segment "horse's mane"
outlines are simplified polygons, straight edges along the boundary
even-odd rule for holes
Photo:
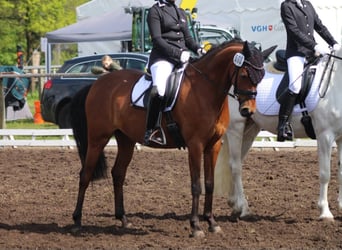
[[[193,58],[191,62],[195,62],[199,60],[204,57],[206,57],[215,54],[219,51],[233,44],[239,43],[240,44],[244,42],[242,39],[238,38],[234,38],[234,39],[227,41],[223,41],[225,42],[216,45],[212,45],[212,47],[206,54],[201,57],[195,58]]]
[[[213,47],[208,51],[209,55],[211,53],[215,53],[220,50],[221,50],[226,47],[232,45],[230,44],[240,43],[240,44],[244,42],[242,39],[238,38],[234,38],[234,39],[228,41],[224,41],[223,43],[217,45],[213,45]]]

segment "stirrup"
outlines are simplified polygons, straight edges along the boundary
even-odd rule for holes
[[[143,144],[145,146],[149,146],[150,144],[150,138],[153,132],[152,128],[151,130],[148,130],[145,132]]]
[[[161,127],[157,127],[151,134],[149,138],[149,141],[156,143],[156,144],[164,146],[167,143],[166,140],[165,134],[162,128]]]
[[[285,130],[286,136],[287,134],[286,140],[292,141],[293,139],[293,130],[292,126],[290,122],[287,122],[285,126]]]
[[[282,128],[278,129],[277,140],[278,141],[282,142],[286,140],[291,141],[293,140],[293,129],[291,123],[287,122],[286,122]]]

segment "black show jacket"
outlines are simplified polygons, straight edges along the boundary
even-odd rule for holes
[[[147,21],[152,40],[153,46],[149,60],[149,66],[160,60],[167,60],[174,64],[180,63],[180,57],[183,50],[192,50],[195,54],[200,47],[191,36],[187,23],[186,15],[184,11],[173,4],[169,3],[161,5],[157,3],[150,8],[147,18]]]
[[[323,25],[314,8],[309,1],[303,0],[303,9],[297,4],[296,0],[285,0],[281,5],[281,17],[284,23],[286,30],[287,34],[286,57],[288,58],[294,56],[303,56],[308,57],[313,56],[314,52],[314,48],[317,43],[314,38],[314,30],[332,47],[336,42],[326,27]]]

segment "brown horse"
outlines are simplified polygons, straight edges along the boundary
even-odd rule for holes
[[[262,52],[249,44],[240,40],[229,42],[209,51],[206,55],[189,63],[185,70],[177,101],[172,111],[173,120],[177,123],[186,148],[187,148],[191,179],[192,208],[190,222],[192,236],[204,236],[200,226],[198,213],[201,190],[200,177],[202,155],[204,162],[205,188],[204,219],[209,223],[209,231],[217,232],[221,230],[214,218],[212,210],[214,179],[214,168],[221,145],[221,137],[228,126],[229,118],[227,95],[230,88],[234,84],[234,92],[240,103],[240,112],[246,116],[252,114],[255,110],[256,84],[264,77],[263,61],[272,52],[274,47]],[[136,142],[142,143],[145,131],[146,109],[133,107],[130,98],[130,94],[134,85],[143,73],[131,70],[121,70],[100,77],[92,86],[80,91],[75,97],[72,103],[72,126],[82,165],[80,173],[79,190],[77,202],[73,216],[76,231],[81,228],[82,207],[86,190],[91,180],[101,177],[106,165],[104,158],[104,148],[114,134],[117,144],[117,154],[115,163],[111,171],[113,181],[115,200],[115,217],[121,221],[123,227],[131,226],[125,214],[123,188],[127,168],[132,158]],[[157,148],[177,148],[175,141],[167,130],[163,116],[162,126],[166,132],[167,145],[151,144]]]

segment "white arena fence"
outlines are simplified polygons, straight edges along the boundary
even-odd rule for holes
[[[70,147],[75,147],[76,144],[73,138],[73,133],[71,129],[0,129],[0,147]],[[276,135],[266,131],[261,131],[258,135],[252,146],[252,147],[257,148],[273,148],[278,151],[280,147],[281,148],[312,147],[318,146],[316,140],[306,139],[296,139],[293,141],[280,142],[276,141]],[[110,141],[107,146],[116,146],[116,142],[114,136]],[[137,148],[139,149],[141,145],[137,144]]]
[[[17,147],[21,146],[28,147],[74,147],[76,146],[71,129],[0,129],[0,147],[7,147],[5,146]],[[310,147],[316,147],[317,144],[316,140],[306,139],[296,139],[293,141],[280,142],[276,141],[276,135],[266,131],[261,131],[253,143],[252,147],[257,148],[272,148],[276,150],[283,148]],[[70,77],[93,76],[93,74],[85,73],[70,74],[62,73],[50,73],[28,74],[21,74],[0,73],[0,80],[5,77],[11,78],[22,77],[59,77],[68,76]],[[107,146],[116,146],[116,142],[114,138],[110,140]],[[137,149],[140,149],[140,145],[137,143]],[[0,114],[1,116],[1,109]]]

